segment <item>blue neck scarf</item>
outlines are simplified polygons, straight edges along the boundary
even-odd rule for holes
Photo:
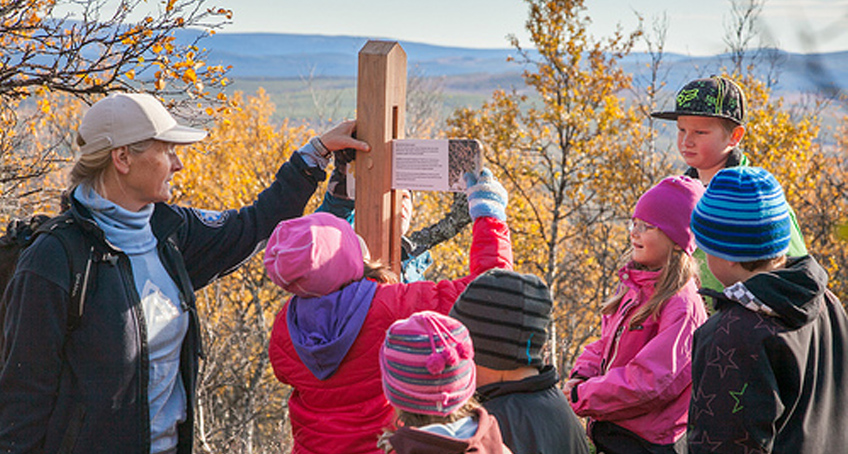
[[[153,204],[147,205],[137,212],[130,211],[99,195],[91,186],[81,185],[74,190],[73,196],[88,209],[105,234],[107,240],[115,246],[129,255],[143,254],[156,248],[157,242],[150,225],[150,221],[154,208]]]

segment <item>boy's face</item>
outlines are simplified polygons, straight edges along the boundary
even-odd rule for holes
[[[738,127],[739,132],[728,133],[723,124],[723,120],[718,118],[697,116],[684,116],[677,118],[678,133],[677,138],[678,150],[686,164],[699,170],[708,171],[712,170],[717,171],[724,167],[726,161],[731,151],[741,139],[744,128]]]
[[[706,254],[707,263],[710,270],[717,279],[726,287],[745,279],[739,273],[741,268],[737,263],[708,254]]]

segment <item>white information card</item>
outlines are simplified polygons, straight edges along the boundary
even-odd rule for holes
[[[481,166],[481,143],[473,139],[453,139],[435,140],[413,139],[397,139],[392,141],[393,147],[393,163],[392,188],[429,191],[443,191],[462,192],[465,188],[465,181],[463,175],[467,172],[479,173]]]

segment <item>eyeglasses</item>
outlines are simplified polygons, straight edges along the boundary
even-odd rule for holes
[[[644,221],[637,219],[631,219],[628,225],[628,229],[630,233],[634,233],[640,235],[644,233],[648,230],[656,229],[657,227],[653,225],[644,222]]]

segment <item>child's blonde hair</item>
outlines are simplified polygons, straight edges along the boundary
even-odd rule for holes
[[[364,265],[364,269],[363,276],[383,284],[395,284],[400,282],[400,281],[396,273],[391,270],[388,266],[383,264],[380,260],[363,259]]]
[[[698,266],[691,255],[697,248],[690,226],[692,212],[705,189],[701,182],[685,176],[673,176],[664,179],[644,193],[637,202],[631,219],[638,219],[655,227],[656,231],[674,245],[666,259],[656,283],[653,296],[632,317],[629,326],[633,328],[644,322],[648,317],[655,316],[661,311],[666,301],[678,292],[693,278],[698,279]],[[604,315],[611,315],[617,311],[626,292],[625,285],[620,285],[615,295],[603,303],[601,308]],[[640,265],[632,261],[632,247],[623,256],[623,266],[630,266],[639,269]],[[673,211],[667,208],[674,207]]]
[[[656,317],[669,299],[680,291],[690,280],[695,279],[696,284],[700,285],[699,268],[695,259],[678,247],[673,247],[659,276],[655,285],[655,291],[649,300],[641,307],[637,311],[630,320],[629,325],[631,329],[641,324],[650,317]],[[612,315],[617,311],[627,290],[625,285],[621,284],[614,295],[602,303],[601,312],[605,315]],[[636,262],[632,261],[632,248],[623,255],[623,262],[637,269],[644,269],[644,267]]]
[[[740,127],[744,128],[744,126],[733,121],[728,119],[722,118],[717,118],[717,120],[720,120],[721,125],[728,137],[732,135],[736,129]]]
[[[415,413],[396,408],[395,426],[400,427],[421,427],[433,424],[449,424],[470,416],[472,419],[477,420],[478,416],[476,409],[482,405],[472,396],[464,405],[453,412],[445,416],[427,414]],[[379,448],[386,453],[394,452],[389,440],[396,430],[386,428],[380,436],[377,443]]]

